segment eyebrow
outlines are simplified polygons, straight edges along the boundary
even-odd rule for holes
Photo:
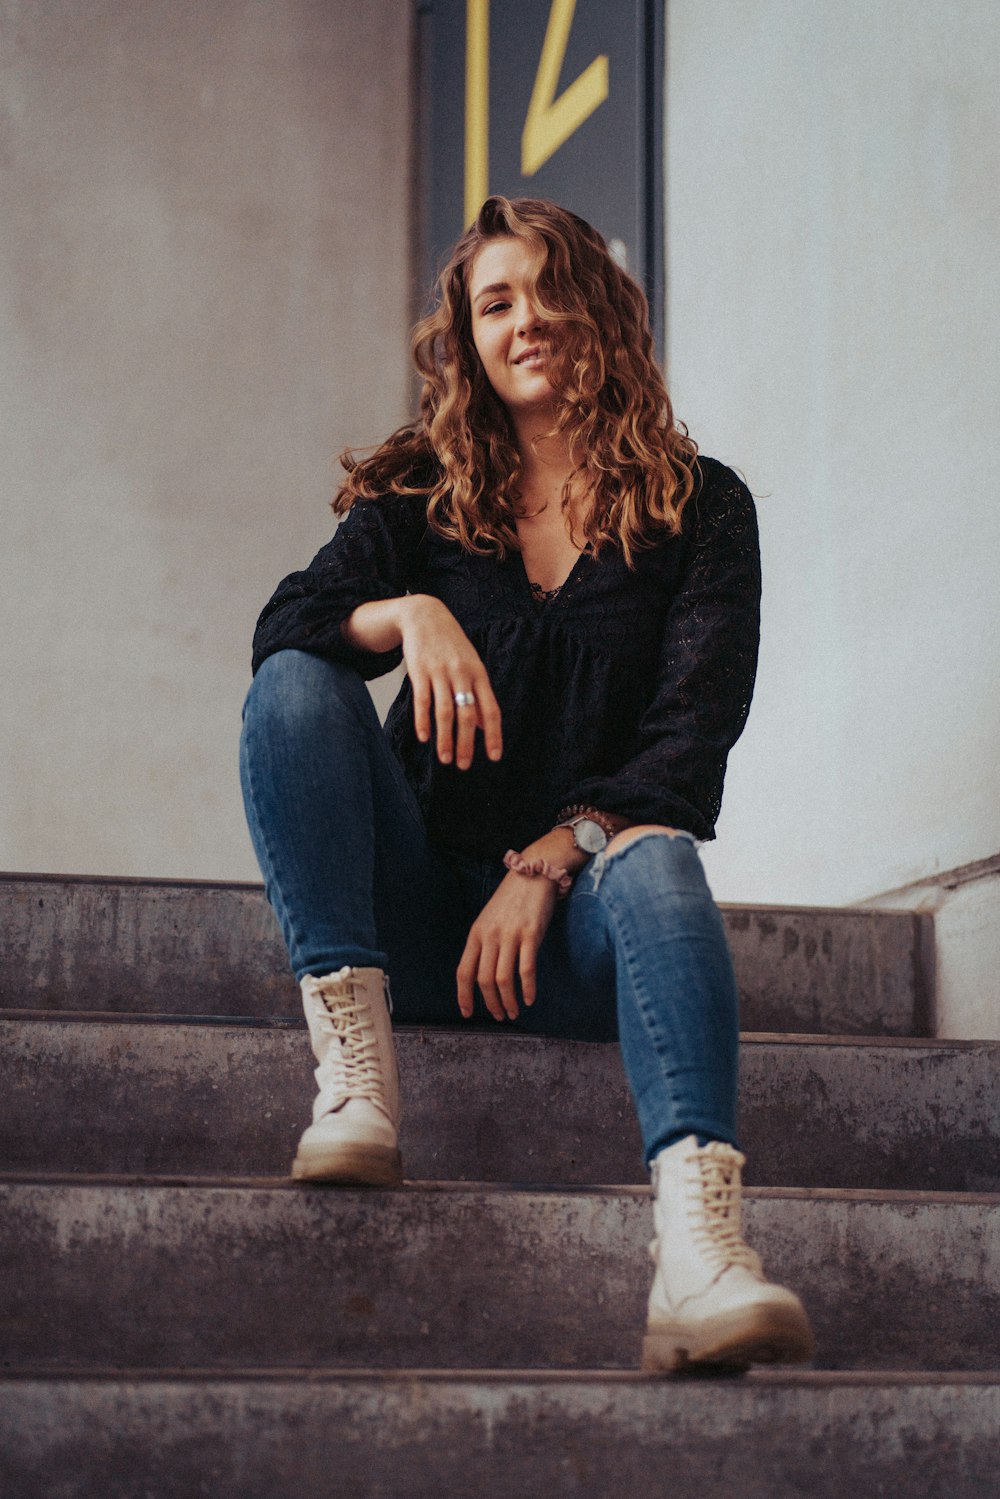
[[[496,282],[481,288],[473,294],[473,300],[477,301],[483,296],[511,290],[509,283],[503,282]]]

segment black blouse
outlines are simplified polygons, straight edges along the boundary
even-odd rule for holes
[[[699,456],[701,483],[684,511],[682,533],[639,553],[632,572],[618,551],[581,555],[555,597],[534,594],[519,552],[504,560],[469,554],[427,527],[425,498],[391,496],[356,503],[308,568],[284,579],[259,618],[254,640],[253,669],[278,649],[294,648],[350,665],[370,680],[398,666],[403,652],[371,653],[348,644],[340,625],[361,603],[412,593],[433,594],[447,605],[481,656],[502,712],[503,760],[491,763],[477,734],[473,763],[465,772],[438,762],[432,744],[417,741],[408,677],[390,709],[385,727],[424,812],[430,837],[454,849],[498,859],[509,847],[520,849],[550,829],[560,809],[579,802],[632,820],[677,826],[704,840],[714,838],[728,752],[744,728],[753,690],[759,638],[760,566],[755,509],[749,491],[729,467]]]

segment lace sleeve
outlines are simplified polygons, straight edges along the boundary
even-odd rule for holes
[[[253,672],[265,659],[278,650],[292,648],[354,666],[367,680],[392,670],[403,659],[400,648],[382,654],[363,650],[344,640],[340,626],[361,603],[400,596],[406,592],[426,525],[424,497],[393,496],[355,503],[337,529],[331,541],[319,551],[308,568],[285,577],[260,615],[253,640]]]
[[[686,829],[702,840],[712,839],[720,807],[728,753],[744,728],[752,696],[758,653],[761,579],[757,521],[751,493],[730,469],[706,460],[706,483],[688,505],[695,510],[689,554],[680,589],[666,617],[657,689],[638,727],[635,752],[615,774],[585,779],[566,789],[562,804],[583,803],[642,822],[654,822]]]

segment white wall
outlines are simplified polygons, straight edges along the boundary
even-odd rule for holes
[[[404,418],[407,409],[409,0],[142,0],[0,0],[0,509],[0,616],[5,666],[0,708],[0,869],[257,879],[235,777],[238,729],[254,619],[278,578],[306,561],[332,530],[333,457],[345,443],[371,443]]]
[[[1000,296],[1000,5],[983,0],[669,0],[667,104],[668,375],[676,405],[704,449],[741,469],[758,498],[765,578],[764,634],[758,689],[747,730],[732,757],[718,842],[704,853],[719,899],[841,904],[1000,851],[997,747],[1000,736],[1000,508],[995,493],[1000,465]]]

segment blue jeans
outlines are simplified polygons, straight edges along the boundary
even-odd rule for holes
[[[278,918],[297,980],[350,965],[382,967],[391,977],[394,1021],[421,1024],[496,1024],[481,1003],[472,1022],[462,1021],[457,1008],[456,971],[471,925],[506,873],[501,864],[435,845],[427,836],[420,808],[384,733],[364,682],[355,670],[288,649],[264,661],[246,698],[241,746],[241,776],[248,819],[268,898]],[[537,1002],[503,1024],[519,1031],[583,1040],[619,1040],[640,1123],[647,1163],[664,1146],[689,1134],[736,1144],[738,1000],[721,916],[711,896],[692,835],[647,833],[614,852],[597,854],[577,877],[569,897],[558,904],[537,958]]]

